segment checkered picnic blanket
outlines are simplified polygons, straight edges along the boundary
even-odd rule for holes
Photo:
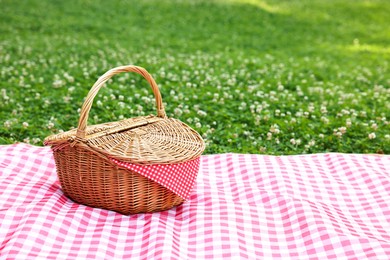
[[[291,156],[276,156],[225,154],[202,156],[200,170],[195,187],[189,199],[182,205],[165,212],[125,216],[114,212],[76,204],[63,195],[56,175],[53,157],[49,149],[22,144],[0,146],[0,259],[305,259],[390,259],[390,156],[342,154],[322,154]]]

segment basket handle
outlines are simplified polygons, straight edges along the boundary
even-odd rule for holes
[[[87,96],[83,104],[81,109],[79,121],[76,134],[76,137],[81,138],[85,138],[86,132],[87,122],[90,110],[94,99],[98,92],[105,82],[115,75],[124,72],[134,72],[139,74],[143,76],[149,83],[153,91],[155,97],[157,112],[157,116],[162,118],[166,118],[166,114],[163,106],[162,99],[159,89],[155,81],[151,75],[143,68],[138,66],[131,65],[127,65],[114,68],[108,71],[99,78],[92,87]]]

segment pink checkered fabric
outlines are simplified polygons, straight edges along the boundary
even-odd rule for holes
[[[0,259],[305,259],[390,259],[390,156],[341,154],[322,154],[295,156],[272,156],[229,154],[202,156],[200,168],[196,183],[188,201],[173,209],[163,212],[125,216],[117,213],[76,204],[63,195],[55,171],[55,166],[50,149],[20,144],[0,147]]]
[[[173,164],[166,164],[144,165],[133,164],[117,160],[118,159],[110,159],[115,163],[120,166],[124,167],[134,172],[136,172],[158,183],[164,187],[170,190],[185,200],[188,199],[192,188],[194,184],[199,170],[200,158],[197,158],[183,163]]]

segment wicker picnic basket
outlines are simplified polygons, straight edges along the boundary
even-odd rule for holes
[[[43,143],[51,146],[55,160],[60,183],[65,194],[76,202],[90,206],[112,210],[125,214],[131,214],[167,210],[184,202],[188,197],[194,183],[199,166],[199,159],[205,147],[204,143],[200,135],[187,125],[176,119],[167,117],[164,108],[160,92],[154,79],[145,69],[137,66],[129,65],[115,68],[108,71],[98,79],[89,92],[81,109],[80,116],[77,129],[47,137]],[[88,115],[96,95],[105,82],[115,75],[123,72],[134,72],[143,76],[149,83],[154,93],[157,110],[157,115],[143,116],[91,126],[87,126]]]

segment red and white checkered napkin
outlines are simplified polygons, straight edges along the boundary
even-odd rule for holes
[[[115,159],[110,159],[115,163],[130,170],[138,173],[158,183],[181,197],[186,200],[188,199],[192,188],[194,184],[199,170],[200,158],[197,158],[187,162],[176,164],[165,164],[145,165],[133,164],[120,161]]]
[[[164,212],[126,216],[110,211],[84,206],[73,202],[63,195],[55,171],[55,166],[50,149],[21,145],[0,146],[0,259],[245,259],[390,259],[390,156],[331,154],[274,157],[270,156],[229,154],[202,156],[200,170],[195,187],[188,200],[180,206]]]

